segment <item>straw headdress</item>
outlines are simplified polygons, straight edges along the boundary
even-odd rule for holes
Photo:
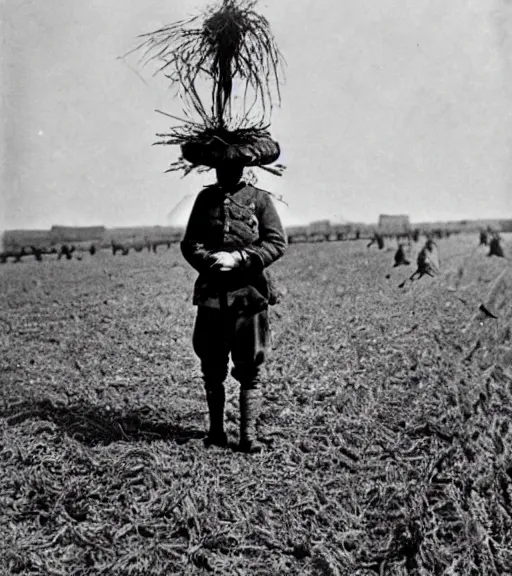
[[[142,52],[142,60],[146,62],[158,61],[160,65],[157,71],[165,74],[177,91],[184,104],[184,114],[187,118],[180,125],[171,127],[167,133],[157,134],[160,139],[156,144],[181,146],[181,158],[170,166],[168,171],[183,170],[186,174],[195,168],[209,169],[227,161],[234,161],[245,166],[260,166],[280,176],[284,166],[267,167],[277,160],[280,154],[279,144],[272,139],[268,130],[270,114],[275,103],[280,103],[280,86],[282,75],[282,58],[270,29],[268,21],[254,10],[256,0],[223,0],[216,6],[208,8],[201,14],[165,27],[142,36],[143,42],[134,50]],[[207,98],[203,93],[206,85]]]

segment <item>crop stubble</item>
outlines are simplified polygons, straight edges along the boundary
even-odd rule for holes
[[[271,310],[274,350],[266,368],[265,405],[259,427],[269,450],[257,457],[202,446],[206,409],[198,365],[190,345],[194,311],[190,298],[194,275],[175,248],[156,255],[137,254],[117,259],[105,253],[77,262],[30,262],[0,267],[0,303],[1,387],[0,566],[6,574],[76,575],[243,574],[399,575],[512,573],[512,522],[511,381],[508,367],[493,355],[497,343],[511,347],[505,323],[478,315],[478,306],[505,263],[472,249],[476,239],[462,236],[441,241],[442,275],[397,288],[410,270],[392,267],[392,252],[366,250],[364,242],[293,245],[273,270],[285,293],[282,303]],[[238,422],[237,384],[228,380],[227,433],[235,440]]]

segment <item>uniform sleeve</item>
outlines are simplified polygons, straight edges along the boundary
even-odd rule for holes
[[[257,215],[259,223],[259,240],[244,249],[249,258],[248,266],[251,270],[260,271],[269,266],[281,257],[282,257],[286,249],[286,238],[280,218],[269,194],[263,191],[261,200],[258,205]]]
[[[207,228],[205,220],[207,217],[207,212],[200,193],[193,206],[183,239],[180,245],[181,251],[186,261],[195,269],[200,273],[209,269],[212,262],[211,256],[213,252],[206,249],[204,242],[205,242],[204,233]]]

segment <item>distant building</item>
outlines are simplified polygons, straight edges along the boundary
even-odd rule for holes
[[[23,247],[35,246],[38,247],[49,247],[51,243],[50,234],[48,230],[7,230],[1,235],[0,244],[0,252],[3,250],[14,250]]]
[[[310,223],[308,227],[308,235],[309,239],[323,239],[328,240],[332,232],[332,226],[330,220],[321,220],[315,221]]]
[[[69,243],[76,242],[101,241],[105,234],[106,230],[104,226],[75,227],[65,226],[52,226],[50,233],[50,237],[53,243]]]
[[[411,229],[410,220],[408,215],[379,215],[378,227],[379,231],[388,234],[398,234],[407,233]]]

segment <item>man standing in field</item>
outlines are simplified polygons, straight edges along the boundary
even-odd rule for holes
[[[195,283],[193,302],[197,308],[193,339],[194,350],[200,360],[209,412],[210,426],[206,441],[207,445],[227,446],[227,438],[224,430],[225,382],[228,372],[229,354],[234,364],[232,375],[240,384],[240,450],[249,453],[261,452],[262,446],[256,441],[255,421],[261,406],[261,389],[260,368],[266,357],[269,345],[268,305],[275,303],[275,295],[264,270],[285,253],[286,239],[280,219],[268,193],[242,181],[243,165],[228,160],[216,168],[217,183],[202,190],[196,199],[181,246],[184,258],[200,273]]]
[[[274,297],[265,269],[284,254],[286,242],[282,226],[269,194],[242,181],[243,167],[266,167],[266,171],[280,176],[284,167],[280,164],[270,167],[280,157],[280,147],[268,132],[271,112],[275,103],[280,103],[283,61],[267,19],[254,10],[256,2],[241,0],[223,0],[195,17],[166,26],[145,35],[146,40],[136,48],[144,52],[143,61],[158,61],[159,68],[178,90],[187,118],[182,125],[172,127],[158,144],[181,146],[181,157],[170,165],[168,171],[183,170],[185,174],[205,166],[216,169],[217,183],[202,190],[195,203],[181,247],[184,257],[199,273],[194,292],[194,302],[198,307],[193,339],[194,349],[201,361],[210,415],[210,426],[207,443],[225,446],[227,442],[223,421],[225,397],[224,386],[230,354],[234,364],[233,376],[240,382],[240,448],[248,453],[261,450],[255,439],[255,416],[259,408],[261,392],[259,370],[268,350],[269,336],[267,309]],[[209,85],[210,102],[203,101],[195,82],[200,79]]]

